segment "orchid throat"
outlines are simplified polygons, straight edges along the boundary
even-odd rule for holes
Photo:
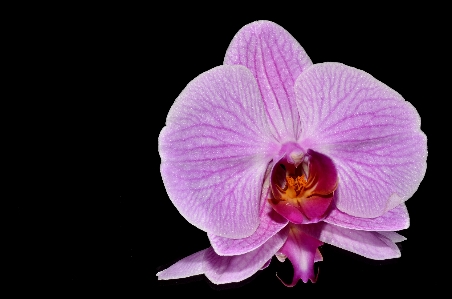
[[[315,151],[308,149],[306,153],[299,149],[291,147],[291,151],[284,154],[274,165],[271,174],[271,187],[272,193],[269,201],[273,208],[280,214],[293,223],[300,224],[314,223],[323,220],[326,216],[329,207],[332,201],[334,193],[338,185],[338,178],[336,169],[331,159],[324,155]]]

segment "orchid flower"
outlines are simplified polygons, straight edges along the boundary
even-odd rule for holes
[[[159,151],[161,158],[161,173],[168,196],[179,212],[189,223],[206,232],[211,246],[185,258],[157,274],[158,279],[176,279],[202,274],[216,284],[242,281],[267,266],[274,255],[281,261],[288,258],[294,269],[293,280],[286,286],[294,286],[299,280],[316,282],[314,263],[323,259],[318,247],[326,243],[372,259],[381,260],[401,257],[396,243],[406,239],[394,231],[409,228],[409,216],[404,202],[414,194],[425,174],[427,150],[425,134],[420,130],[420,117],[414,107],[393,90],[363,71],[338,63],[313,64],[303,49],[291,35],[277,24],[267,21],[257,21],[245,26],[235,35],[225,55],[224,64],[199,75],[181,92],[168,113],[166,124],[159,136]]]

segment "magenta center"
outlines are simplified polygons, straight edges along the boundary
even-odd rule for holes
[[[336,169],[332,160],[327,156],[309,149],[305,152],[295,145],[290,144],[285,147],[286,151],[279,160],[274,164],[271,175],[271,181],[272,195],[269,201],[273,208],[280,214],[293,223],[300,224],[314,223],[323,220],[331,203],[338,184],[338,178]]]

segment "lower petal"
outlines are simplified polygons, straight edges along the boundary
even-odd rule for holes
[[[383,236],[395,243],[398,243],[403,241],[407,239],[403,236],[395,232],[389,231],[379,231],[378,233]]]
[[[373,218],[365,218],[355,217],[342,212],[335,208],[333,208],[329,214],[324,220],[324,222],[338,226],[351,229],[370,231],[396,231],[408,228],[409,226],[409,215],[405,204],[400,204],[400,205],[379,217]]]
[[[249,237],[238,239],[232,239],[218,236],[208,233],[208,237],[212,247],[218,255],[225,256],[238,255],[247,253],[259,247],[269,239],[283,229],[287,225],[288,221],[272,209],[271,205],[265,200],[265,206],[260,217],[260,224],[256,231]]]
[[[271,261],[271,259],[269,259],[262,267],[260,270],[262,270],[266,269],[269,265]]]
[[[242,281],[248,278],[254,274],[259,270],[266,268],[269,264],[272,257],[285,243],[288,236],[288,229],[283,229],[258,248],[252,251],[242,255],[230,256],[220,256],[216,254],[212,247],[202,250],[183,259],[166,269],[157,273],[158,279],[164,280],[184,278],[196,275],[203,274],[214,284],[222,284]]]
[[[205,254],[209,249],[205,249],[186,257],[164,270],[157,273],[158,280],[164,280],[184,278],[197,275],[204,273],[203,269],[203,265]]]
[[[211,246],[205,254],[203,266],[206,277],[212,282],[216,284],[222,284],[241,281],[248,278],[264,267],[266,264],[281,247],[287,239],[288,233],[288,229],[284,229],[278,233],[257,249],[242,255],[232,256],[218,256]]]
[[[397,246],[392,239],[378,232],[354,230],[340,227],[322,222],[323,223],[309,224],[300,226],[303,231],[304,232],[312,237],[324,242],[374,260],[382,260],[400,257],[400,252]]]
[[[281,253],[287,257],[292,263],[294,270],[294,275],[291,284],[286,284],[280,279],[286,286],[290,287],[295,286],[299,279],[306,283],[308,279],[315,283],[317,278],[314,272],[314,262],[322,260],[322,256],[318,250],[318,247],[323,244],[322,242],[305,233],[299,228],[304,225],[291,225],[290,228],[289,236],[283,246],[278,253]]]

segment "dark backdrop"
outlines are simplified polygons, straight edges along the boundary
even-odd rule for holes
[[[208,15],[194,16],[187,12],[182,18],[172,14],[171,10],[160,11],[156,8],[131,10],[123,11],[118,7],[111,14],[107,10],[94,15],[92,23],[78,39],[74,68],[83,67],[78,104],[82,113],[77,120],[81,157],[86,157],[82,174],[77,181],[77,194],[70,202],[69,227],[62,246],[65,255],[61,280],[74,291],[90,287],[103,291],[138,293],[143,296],[180,295],[211,293],[231,295],[243,292],[265,292],[271,289],[300,297],[312,294],[348,294],[360,296],[363,291],[386,293],[422,285],[427,279],[431,287],[435,287],[435,273],[430,266],[436,253],[425,229],[429,205],[425,205],[430,175],[429,170],[419,189],[407,203],[412,227],[400,233],[409,239],[401,243],[402,258],[385,261],[372,261],[326,244],[321,249],[325,261],[318,264],[320,272],[317,284],[299,282],[292,290],[284,287],[275,276],[276,272],[287,280],[291,278],[290,262],[280,263],[274,259],[269,267],[243,283],[219,287],[211,284],[203,276],[177,281],[157,281],[156,273],[182,258],[209,246],[206,234],[186,222],[169,200],[160,176],[160,158],[157,148],[159,132],[165,124],[165,118],[173,102],[189,81],[201,73],[221,64],[226,50],[235,33],[243,26],[255,20],[266,19],[276,22],[294,36],[306,51],[313,62],[339,62],[366,71],[398,92],[416,107],[422,119],[422,130],[429,136],[426,107],[429,103],[418,90],[423,82],[419,70],[423,55],[420,43],[419,27],[414,20],[404,20],[395,15],[386,13],[374,17],[349,15],[343,18],[332,12],[328,15],[305,11],[289,16],[282,14],[254,14],[241,17],[231,12],[226,16]],[[229,289],[225,292],[217,293],[217,289]]]

